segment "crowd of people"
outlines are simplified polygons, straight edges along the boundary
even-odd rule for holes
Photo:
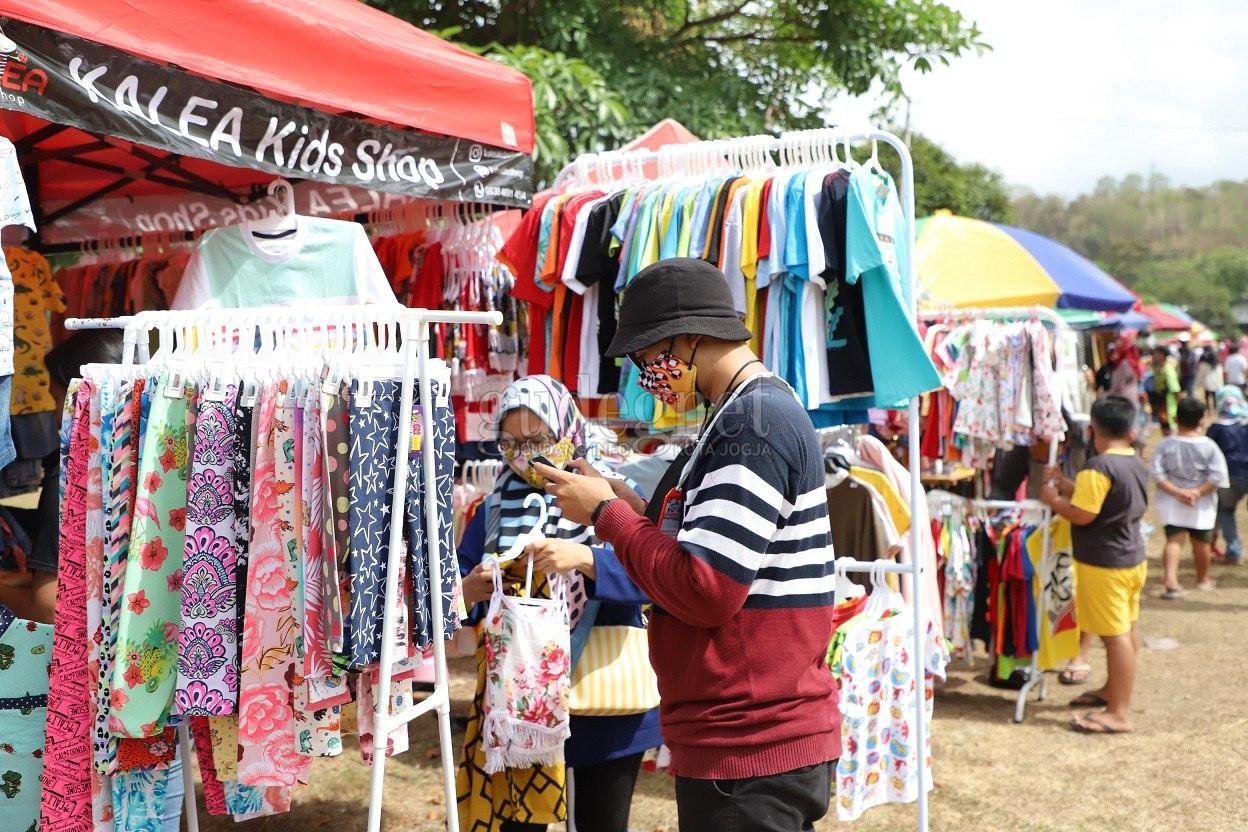
[[[1248,491],[1248,359],[1242,344],[1230,343],[1198,349],[1181,339],[1176,349],[1154,343],[1145,361],[1133,333],[1126,333],[1108,346],[1107,360],[1094,376],[1098,397],[1091,410],[1090,438],[1095,452],[1071,480],[1057,466],[1047,471],[1041,499],[1072,525],[1080,629],[1083,634],[1080,653],[1060,676],[1064,684],[1084,684],[1090,681],[1089,648],[1098,636],[1106,647],[1106,683],[1075,698],[1071,705],[1095,709],[1072,719],[1073,730],[1094,735],[1131,731],[1131,701],[1139,642],[1136,624],[1147,575],[1145,536],[1142,527],[1153,482],[1153,507],[1165,533],[1160,600],[1175,600],[1185,595],[1178,570],[1186,547],[1191,547],[1197,591],[1212,591],[1217,587],[1209,572],[1214,560],[1233,565],[1242,563],[1243,551],[1236,524],[1236,511]],[[1158,426],[1163,436],[1145,463],[1144,451],[1149,422]]]

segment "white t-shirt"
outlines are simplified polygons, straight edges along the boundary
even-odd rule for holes
[[[1229,356],[1225,362],[1225,369],[1226,383],[1243,386],[1248,380],[1248,358],[1240,353],[1236,353]]]
[[[1224,456],[1218,446],[1206,436],[1171,436],[1162,440],[1154,453],[1152,465],[1152,475],[1158,482],[1165,480],[1181,488],[1190,489],[1198,488],[1205,483],[1211,482],[1220,488],[1229,486],[1229,476]],[[1194,530],[1212,530],[1216,523],[1218,497],[1216,491],[1204,496],[1192,507],[1157,488],[1155,505],[1159,520],[1165,525]]]
[[[323,306],[399,303],[362,226],[354,222],[299,216],[295,233],[272,241],[255,236],[245,224],[215,229],[205,234],[182,279],[171,309],[194,309]]]

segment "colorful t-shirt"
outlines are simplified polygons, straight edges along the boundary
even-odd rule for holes
[[[944,678],[946,655],[943,633],[930,619],[926,625],[922,681],[915,678],[913,671],[914,621],[912,612],[894,595],[882,617],[868,612],[846,624],[841,656],[841,679],[840,696],[842,753],[838,761],[836,779],[836,806],[838,821],[855,821],[865,810],[881,804],[910,802],[918,799],[918,767],[921,759],[925,775],[925,792],[932,789],[931,721],[934,697],[933,678]],[[929,729],[922,749],[916,748],[916,696],[923,696],[924,720]]]
[[[67,308],[65,299],[46,260],[41,254],[19,247],[5,248],[6,259],[13,278],[14,294],[14,378],[10,411],[14,415],[56,411],[56,405],[49,389],[50,377],[44,364],[44,358],[53,345],[50,327],[50,312],[64,313]]]

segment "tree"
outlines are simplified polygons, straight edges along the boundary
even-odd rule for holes
[[[552,85],[556,100],[537,100],[538,120],[553,113],[570,154],[614,143],[617,124],[600,133],[584,129],[573,135],[565,130],[576,102],[592,101],[591,116],[605,99],[595,93],[599,83],[622,103],[620,132],[635,134],[665,117],[677,117],[696,134],[709,138],[806,128],[821,124],[826,97],[837,90],[861,95],[877,85],[893,98],[901,95],[900,71],[908,67],[923,72],[969,50],[984,48],[978,28],[938,0],[548,0],[367,0],[372,5],[527,71],[558,67],[563,59],[579,60],[587,70],[573,72],[572,86]],[[565,160],[548,157],[539,167],[545,174]],[[536,84],[544,81],[540,75],[529,74]]]
[[[914,134],[909,145],[916,172],[915,192],[917,217],[925,217],[939,210],[949,210],[955,214],[995,222],[1010,222],[1012,218],[1011,200],[1002,175],[979,164],[960,164],[950,153],[922,135]]]

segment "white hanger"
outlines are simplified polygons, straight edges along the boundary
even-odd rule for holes
[[[280,210],[263,218],[248,223],[248,229],[253,235],[271,238],[285,237],[295,233],[298,228],[298,216],[296,212],[293,184],[283,178],[277,178],[268,185],[268,195],[277,198],[280,190],[282,195],[278,204]]]
[[[836,579],[833,604],[835,606],[844,600],[858,598],[865,594],[865,588],[849,579],[848,575],[842,563],[845,559],[841,559],[837,561],[835,569]]]

